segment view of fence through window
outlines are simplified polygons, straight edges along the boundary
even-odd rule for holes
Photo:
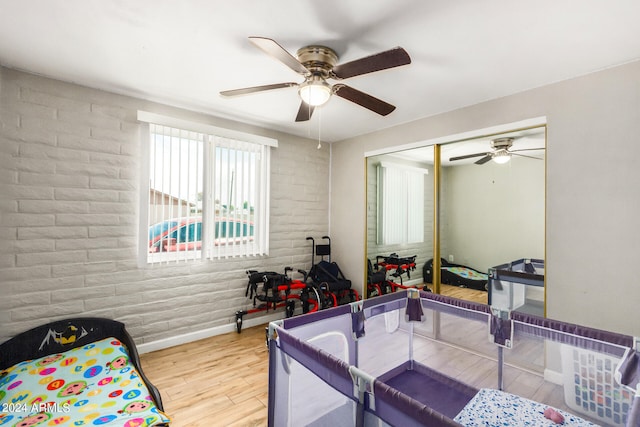
[[[256,255],[264,253],[266,232],[265,173],[268,168],[264,163],[266,148],[262,145],[163,126],[151,124],[149,207],[148,211],[149,239],[148,262],[155,262]]]

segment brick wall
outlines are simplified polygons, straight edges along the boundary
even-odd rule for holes
[[[317,142],[255,128],[204,115],[36,76],[0,67],[0,192],[0,342],[24,330],[52,320],[74,316],[102,316],[124,321],[137,343],[147,343],[235,323],[234,311],[250,306],[244,294],[246,285],[245,270],[249,268],[280,270],[287,265],[308,270],[311,262],[311,249],[304,237],[325,235],[328,229],[329,150],[327,146],[317,151]],[[279,139],[279,147],[272,150],[270,256],[261,258],[186,263],[169,266],[148,266],[141,268],[137,265],[140,151],[139,126],[135,116],[139,109],[261,134]]]

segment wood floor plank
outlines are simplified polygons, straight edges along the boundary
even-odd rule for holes
[[[172,425],[189,427],[234,426],[243,427],[266,425],[267,414],[268,366],[268,353],[265,344],[265,334],[264,325],[252,328],[246,328],[239,334],[234,332],[142,355],[141,359],[147,376],[159,388],[162,395],[166,413],[172,418]]]

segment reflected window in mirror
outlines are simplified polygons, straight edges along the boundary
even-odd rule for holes
[[[424,176],[428,174],[428,170],[389,162],[380,162],[377,167],[378,184],[377,211],[378,218],[377,223],[378,228],[377,239],[379,245],[420,243],[424,242]]]

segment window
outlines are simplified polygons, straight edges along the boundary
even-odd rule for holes
[[[383,162],[378,165],[378,245],[420,243],[424,241],[424,176],[429,172],[425,169]]]
[[[148,123],[148,153],[148,171],[142,171],[148,182],[143,192],[140,222],[144,241],[141,245],[141,258],[150,263],[200,259],[218,259],[231,257],[264,255],[268,253],[269,171],[270,147],[278,145],[274,140],[210,126],[186,122],[140,111],[139,119]]]

